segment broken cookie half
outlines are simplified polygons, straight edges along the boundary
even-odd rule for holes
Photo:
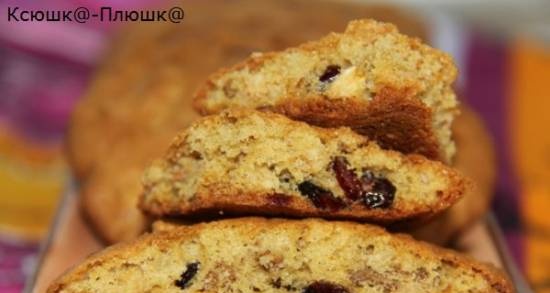
[[[455,147],[451,137],[451,123],[458,113],[457,102],[452,86],[457,72],[452,60],[447,54],[423,44],[420,40],[400,34],[394,25],[368,20],[351,21],[344,33],[331,33],[321,39],[279,52],[257,53],[233,67],[221,70],[214,74],[197,90],[194,106],[203,114],[213,114],[227,108],[244,107],[278,112],[294,119],[325,127],[349,126],[357,132],[377,141],[383,148],[396,150],[406,153],[414,153],[449,163],[455,151]]]
[[[502,272],[490,266],[472,260],[457,253],[416,241],[407,236],[389,234],[380,228],[368,225],[348,222],[330,222],[317,219],[293,220],[250,218],[240,218],[186,226],[167,227],[143,236],[132,242],[111,247],[88,259],[64,275],[49,287],[47,293],[116,292],[144,293],[149,292],[303,292],[311,293],[408,292],[494,292],[503,293],[514,292],[509,281]]]
[[[374,142],[346,128],[333,129],[316,127],[273,113],[242,109],[227,111],[203,118],[184,131],[175,139],[164,157],[155,161],[146,171],[143,178],[144,189],[140,203],[141,209],[154,216],[188,216],[222,212],[235,215],[265,215],[299,217],[312,216],[339,219],[353,219],[385,224],[416,218],[427,217],[446,209],[460,198],[468,186],[467,181],[453,169],[442,164],[417,155],[406,155],[393,151],[383,150]]]

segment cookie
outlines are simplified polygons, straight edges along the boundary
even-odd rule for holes
[[[453,252],[416,241],[406,236],[389,234],[380,228],[368,225],[344,222],[329,222],[317,219],[301,220],[291,220],[251,218],[242,218],[188,226],[175,227],[143,236],[132,242],[111,247],[91,257],[49,286],[48,293],[94,292],[313,292],[497,292],[513,292],[510,282],[501,271]]]
[[[165,134],[160,131],[149,140],[137,140],[130,135],[126,140],[117,141],[110,154],[104,158],[96,165],[94,170],[85,180],[80,182],[79,192],[82,211],[86,216],[88,222],[99,237],[107,243],[112,243],[132,239],[145,231],[150,223],[137,207],[139,195],[142,191],[141,178],[143,171],[151,162],[155,156],[161,156],[171,138],[161,137]]]
[[[325,127],[349,126],[356,131],[376,140],[383,147],[407,153],[421,154],[429,158],[450,162],[455,150],[451,137],[451,123],[458,112],[456,97],[451,85],[455,79],[457,71],[450,56],[399,33],[394,25],[364,19],[350,22],[344,33],[332,33],[318,40],[279,52],[253,54],[246,60],[230,68],[223,69],[214,74],[198,89],[195,99],[195,107],[203,114],[216,113],[223,109],[235,107],[244,107],[278,112],[298,120]]]
[[[224,1],[217,0],[183,1],[179,4],[185,11],[185,21],[179,25],[166,22],[149,22],[133,23],[119,32],[97,70],[84,97],[80,100],[73,114],[68,132],[67,147],[68,158],[72,168],[79,179],[85,180],[95,167],[117,150],[125,148],[124,141],[133,140],[138,142],[150,140],[159,129],[171,132],[166,145],[175,134],[197,116],[191,109],[191,97],[198,84],[206,79],[210,73],[221,67],[232,65],[255,51],[280,50],[321,36],[328,31],[342,29],[349,20],[362,17],[370,17],[394,23],[408,34],[423,38],[427,35],[424,23],[409,13],[388,5],[376,4],[363,5],[350,3],[335,3],[331,1],[318,1],[314,5],[304,0],[268,0],[260,2],[252,0]],[[212,19],[223,25],[212,25]]]
[[[139,169],[145,169],[152,159],[161,155],[175,135],[198,117],[192,108],[192,95],[198,85],[218,68],[236,63],[255,51],[281,50],[308,40],[319,38],[328,31],[341,30],[349,20],[362,17],[370,17],[394,23],[408,34],[423,38],[427,35],[424,23],[408,12],[386,5],[363,5],[319,0],[313,6],[309,0],[268,0],[264,1],[244,0],[228,1],[202,0],[180,2],[186,13],[184,22],[180,24],[157,22],[133,23],[118,33],[92,80],[89,88],[73,113],[67,137],[66,149],[71,167],[80,184],[80,193],[84,200],[83,209],[93,227],[103,239],[114,242],[137,236],[142,230],[143,219],[119,216],[138,213],[135,203],[141,190]],[[213,18],[222,25],[211,25]],[[142,147],[149,144],[157,146]]]
[[[361,219],[381,223],[388,223],[431,215],[445,209],[461,197],[467,187],[467,182],[460,174],[438,162],[428,160],[418,155],[406,156],[394,151],[383,150],[375,143],[347,128],[334,129],[313,127],[305,123],[292,120],[280,114],[244,109],[233,109],[201,119],[184,131],[176,138],[163,158],[157,160],[146,170],[143,181],[144,189],[140,204],[144,211],[155,216],[170,215],[189,215],[220,211],[239,215],[248,214],[298,216],[318,216],[332,218]]]
[[[81,200],[82,210],[88,222],[99,237],[105,242],[110,243],[129,240],[134,238],[144,232],[149,225],[149,221],[137,207],[138,203],[138,195],[142,190],[140,179],[145,164],[133,164],[128,163],[117,168],[113,168],[108,165],[102,165],[81,187]],[[120,162],[119,158],[113,158],[114,162]]]
[[[482,120],[472,109],[465,104],[461,104],[461,113],[455,120],[453,124],[453,137],[457,145],[457,153],[454,159],[453,166],[475,183],[457,203],[425,225],[414,229],[411,233],[417,238],[439,244],[447,244],[464,230],[477,221],[487,212],[494,194],[494,187],[496,175],[496,162],[495,153],[491,137]]]

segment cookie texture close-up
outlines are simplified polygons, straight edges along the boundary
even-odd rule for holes
[[[383,229],[368,225],[343,222],[328,222],[316,219],[302,220],[269,220],[258,218],[242,218],[188,226],[174,227],[143,236],[132,242],[111,247],[91,257],[49,286],[48,293],[117,292],[317,292],[495,292],[503,293],[514,292],[510,284],[501,271],[453,252],[412,240],[409,236],[387,234]]]
[[[430,222],[409,231],[415,238],[443,245],[447,244],[476,222],[489,210],[491,201],[493,197],[496,174],[496,159],[492,139],[481,118],[470,108],[466,104],[461,104],[461,113],[455,120],[453,124],[453,137],[457,146],[457,152],[453,162],[453,167],[472,180],[474,184],[457,203],[436,217]]]
[[[73,114],[68,132],[66,148],[69,162],[80,187],[84,211],[92,225],[102,239],[114,242],[134,237],[143,231],[144,220],[139,215],[135,204],[141,189],[139,169],[144,169],[152,159],[161,155],[175,135],[187,126],[198,116],[192,108],[192,95],[198,85],[217,69],[234,64],[256,51],[279,50],[318,38],[330,31],[342,30],[348,21],[364,16],[394,23],[405,33],[426,39],[427,31],[422,21],[409,12],[389,5],[379,4],[362,5],[354,3],[319,1],[314,5],[304,0],[240,0],[232,1],[210,0],[192,1],[184,0],[178,3],[185,11],[185,21],[181,25],[167,22],[138,22],[127,25],[117,34],[95,74],[85,95],[79,102]],[[212,25],[213,20],[224,25]]]
[[[195,107],[203,114],[216,113],[225,108],[245,107],[279,112],[292,118],[325,127],[347,126],[377,141],[383,147],[407,153],[423,154],[429,158],[450,162],[455,151],[455,147],[451,137],[451,124],[458,111],[456,98],[452,86],[457,73],[451,57],[424,44],[420,40],[400,34],[395,25],[365,19],[350,22],[344,33],[332,33],[318,40],[279,52],[253,54],[243,62],[215,73],[199,88],[196,94]]]
[[[187,215],[221,211],[239,215],[247,214],[299,216],[317,216],[368,220],[383,223],[387,223],[432,215],[443,210],[459,199],[467,188],[469,183],[457,172],[441,163],[416,155],[407,156],[394,151],[383,150],[375,143],[347,128],[331,129],[315,127],[302,122],[291,120],[280,114],[244,109],[233,109],[201,119],[184,131],[176,138],[163,158],[156,160],[145,172],[143,194],[140,204],[143,210],[155,216],[170,215]]]

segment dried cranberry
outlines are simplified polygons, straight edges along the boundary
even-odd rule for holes
[[[368,208],[387,208],[391,206],[395,197],[396,187],[387,179],[382,177],[378,177],[372,172],[368,170],[364,170],[362,176],[359,178],[353,169],[350,169],[346,157],[339,156],[334,158],[331,164],[332,169],[340,186],[346,195],[347,201],[334,197],[333,193],[307,181],[300,184],[298,188],[303,195],[308,196],[315,206],[325,209],[337,210],[342,208],[349,204],[361,200]]]
[[[362,183],[357,177],[353,169],[348,169],[348,163],[345,157],[336,157],[332,163],[332,168],[335,173],[338,182],[340,186],[343,190],[348,198],[354,201],[361,197],[363,192]]]
[[[363,199],[364,204],[370,208],[385,208],[390,207],[393,202],[395,195],[396,189],[394,185],[388,180],[384,178],[374,178],[374,184],[372,190],[366,193]]]
[[[317,207],[321,209],[325,209],[334,211],[345,207],[344,202],[340,198],[336,198],[331,192],[308,181],[304,181],[297,186],[301,194],[308,197],[313,203]]]
[[[349,291],[344,287],[330,282],[322,281],[316,281],[305,288],[302,292],[305,293],[349,293]]]
[[[370,208],[386,208],[390,207],[394,200],[396,189],[394,185],[386,178],[374,176],[374,173],[368,170],[364,170],[361,178],[358,178],[353,169],[348,169],[348,163],[345,157],[336,157],[332,163],[332,168],[335,173],[336,178],[340,186],[346,194],[346,197],[352,201],[362,200],[365,205]]]
[[[332,82],[337,75],[340,74],[340,66],[336,65],[329,65],[322,74],[319,79],[322,82]]]
[[[189,284],[191,280],[196,274],[199,268],[200,264],[200,262],[193,262],[195,263],[190,263],[186,265],[186,270],[181,274],[180,279],[176,280],[174,284],[178,287],[182,289],[185,289]]]

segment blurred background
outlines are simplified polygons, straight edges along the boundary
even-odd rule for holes
[[[458,94],[481,116],[493,138],[498,168],[494,200],[492,206],[514,258],[536,292],[550,292],[550,18],[550,1],[420,1],[383,1],[421,19],[430,44],[453,55],[461,73],[456,85]],[[71,182],[71,170],[64,156],[65,138],[74,106],[86,90],[91,77],[120,22],[91,22],[83,24],[72,22],[8,22],[5,16],[8,6],[54,9],[109,6],[117,9],[146,7],[153,4],[146,0],[130,1],[111,1],[108,5],[84,0],[60,0],[35,3],[28,1],[4,1],[0,3],[2,14],[0,21],[0,293],[21,292],[26,278],[33,270],[41,242],[45,239],[61,195]]]

